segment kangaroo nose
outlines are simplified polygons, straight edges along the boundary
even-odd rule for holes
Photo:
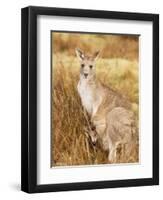
[[[87,78],[88,74],[89,73],[84,73],[85,78]]]

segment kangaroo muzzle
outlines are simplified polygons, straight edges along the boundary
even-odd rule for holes
[[[84,77],[87,78],[88,74],[89,73],[84,73]]]

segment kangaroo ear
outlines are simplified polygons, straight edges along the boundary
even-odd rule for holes
[[[97,60],[99,57],[100,51],[99,50],[95,52],[93,56],[94,60]]]
[[[84,59],[84,55],[83,51],[78,48],[75,49],[76,53],[76,54],[79,59],[79,60],[83,60]]]

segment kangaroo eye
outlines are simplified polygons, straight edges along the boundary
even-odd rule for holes
[[[81,67],[84,68],[84,64],[81,64]]]
[[[92,65],[88,66],[90,67],[91,70],[93,66]]]

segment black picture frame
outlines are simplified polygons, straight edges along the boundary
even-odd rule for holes
[[[21,14],[21,89],[21,158],[21,190],[29,193],[63,191],[73,190],[94,189],[106,188],[125,187],[137,186],[158,185],[159,183],[159,14],[132,13],[124,12],[103,11],[95,10],[69,9],[63,8],[38,7],[31,6],[22,9]],[[37,182],[37,15],[65,16],[91,18],[132,20],[143,21],[151,21],[153,24],[153,178],[147,178],[124,180],[103,181],[70,183],[56,184],[38,185]]]

